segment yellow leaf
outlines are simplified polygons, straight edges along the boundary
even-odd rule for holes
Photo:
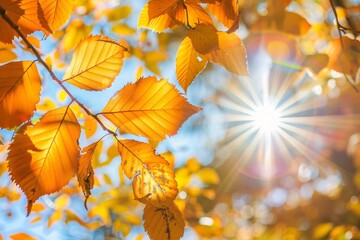
[[[56,108],[56,104],[55,103],[51,98],[45,97],[44,97],[40,103],[36,105],[37,110],[40,111],[48,111],[52,109],[55,109]]]
[[[38,14],[40,11],[37,1],[29,0],[16,1],[12,0],[0,0],[0,7],[5,9],[7,15],[10,19],[13,22],[21,29],[22,33],[26,35],[38,30],[42,31],[47,34],[52,31],[48,27],[44,18],[42,14]],[[0,42],[9,43],[13,40],[14,36],[18,36],[18,35],[3,18],[0,18]]]
[[[346,37],[342,37],[341,39],[335,39],[330,42],[327,51],[329,57],[328,68],[332,69],[338,72],[341,72],[345,74],[350,74],[354,80],[356,77],[356,73],[360,66],[360,41],[358,40],[350,39]]]
[[[89,191],[93,188],[94,184],[94,173],[93,168],[91,162],[91,160],[94,154],[98,141],[89,145],[83,149],[83,153],[80,158],[79,163],[79,168],[77,174],[78,181],[81,188],[85,197],[84,204],[84,205],[87,210],[87,200],[90,195],[91,195],[91,191]]]
[[[25,233],[18,233],[16,234],[10,235],[10,238],[13,240],[36,240],[36,238],[34,238],[29,235]]]
[[[167,14],[161,15],[157,17],[153,18],[149,18],[149,4],[146,4],[141,11],[139,17],[138,24],[138,28],[145,28],[150,29],[156,32],[161,32],[167,29],[167,28],[171,28],[175,26],[177,24],[175,20],[170,16]]]
[[[55,223],[59,221],[63,216],[63,212],[59,210],[55,210],[50,216],[48,220],[48,228],[49,228]]]
[[[17,58],[17,55],[11,50],[15,47],[14,46],[13,44],[7,44],[0,42],[0,63],[3,63],[8,62]]]
[[[90,36],[81,42],[76,49],[73,56],[69,67],[65,73],[63,81],[70,83],[80,88],[88,90],[102,90],[111,86],[112,83],[120,71],[123,64],[123,60],[125,48],[110,38],[101,36]]]
[[[45,207],[43,204],[39,203],[34,203],[36,204],[33,204],[32,208],[32,212],[36,212],[37,213],[42,211],[46,208]]]
[[[197,3],[193,1],[176,1],[178,2],[177,6],[173,11],[169,13],[169,15],[174,17],[175,19],[181,23],[185,24],[192,28],[196,27],[196,25],[200,24],[213,25],[212,19],[211,18],[201,6]],[[163,0],[158,0],[161,1]]]
[[[71,15],[72,10],[73,6],[73,1],[69,0],[39,0],[40,5],[42,9],[43,13],[48,25],[52,31],[55,31],[63,25],[64,25]]]
[[[28,200],[27,214],[30,213],[32,205],[40,196],[58,191],[69,182],[78,169],[78,160],[79,154],[78,139],[80,135],[80,127],[74,114],[68,107],[63,107],[47,112],[35,126],[29,124],[25,126],[15,135],[14,139],[9,148],[8,163],[9,171],[13,181],[18,184],[25,194]]]
[[[42,217],[38,215],[39,216],[34,217],[30,222],[30,224],[33,224],[42,220]]]
[[[109,185],[112,185],[112,181],[109,175],[105,173],[104,172],[103,176],[105,183]]]
[[[97,122],[93,117],[86,115],[84,121],[85,130],[85,134],[86,138],[90,138],[96,133],[97,127],[98,127]]]
[[[318,225],[317,225],[315,229],[314,228],[313,237],[315,239],[324,239],[330,232],[333,228],[333,224],[331,223],[323,223]]]
[[[143,218],[144,220],[144,227],[146,231],[149,235],[151,239],[162,240],[178,240],[183,236],[185,224],[180,211],[173,201],[169,206],[163,207],[157,207],[150,205],[152,204],[147,204],[144,210]]]
[[[209,60],[210,61],[221,65],[229,71],[239,75],[248,75],[247,61],[246,56],[246,51],[244,46],[242,42],[238,36],[234,33],[229,34],[224,32],[217,32],[218,37],[219,45],[218,47],[213,49],[206,55]]]
[[[132,35],[136,33],[136,30],[132,28],[127,24],[123,23],[118,23],[112,26],[114,27],[111,28],[112,32],[113,32],[120,35]]]
[[[133,178],[133,189],[135,197],[138,200],[145,203],[150,203],[158,207],[166,205],[176,197],[178,191],[177,188],[177,184],[174,177],[174,171],[169,166],[168,162],[163,157],[156,155],[154,149],[148,144],[132,140],[118,141],[118,149],[121,156],[121,163],[124,173],[129,179]]]
[[[186,37],[182,42],[179,47],[177,54],[176,61],[176,73],[179,83],[186,92],[188,87],[193,81],[196,77],[205,67],[207,63],[206,57],[195,51],[192,45],[190,38]]]
[[[197,174],[197,176],[201,179],[203,183],[208,184],[218,184],[220,181],[220,179],[217,173],[214,169],[210,168],[201,168]]]
[[[92,30],[92,26],[89,26],[85,25],[83,21],[79,19],[75,19],[77,20],[72,21],[66,29],[65,35],[63,36],[62,47],[66,53],[67,52],[68,52],[77,46],[81,40],[88,36],[91,32]]]
[[[35,106],[38,102],[40,98],[40,77],[36,66],[34,62],[27,61],[23,62],[13,62],[0,66],[0,128],[11,128],[17,126],[31,118],[35,109]]]
[[[111,9],[107,14],[108,21],[118,21],[122,19],[126,18],[130,15],[132,10],[131,6],[118,6],[118,7]]]
[[[156,77],[148,77],[141,79],[134,83],[129,84],[119,91],[115,95],[108,103],[105,107],[102,113],[109,120],[122,131],[146,137],[153,140],[160,140],[165,139],[166,135],[171,136],[176,133],[184,121],[200,109],[188,103],[186,99],[180,95],[173,85],[168,83],[164,78],[157,82]]]
[[[69,205],[71,200],[69,196],[70,195],[63,194],[56,198],[55,202],[54,200],[54,205],[55,209],[59,210],[63,210],[68,208]]]
[[[150,70],[156,74],[160,75],[160,71],[159,66],[158,68],[159,63],[164,61],[168,58],[166,53],[157,51],[149,51],[145,52],[143,57],[145,64],[146,67]]]
[[[217,1],[213,4],[209,4],[208,7],[209,11],[225,26],[229,28],[234,24],[238,17],[237,15],[236,4],[236,0],[224,0],[222,1]]]
[[[64,102],[65,101],[67,97],[67,94],[62,88],[57,94],[59,101]]]

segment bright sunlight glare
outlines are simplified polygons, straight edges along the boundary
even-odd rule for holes
[[[281,120],[280,115],[277,109],[272,105],[268,103],[266,103],[263,105],[257,106],[252,116],[253,116],[253,121],[256,127],[260,130],[266,133],[271,133],[277,130],[279,126],[279,124]]]

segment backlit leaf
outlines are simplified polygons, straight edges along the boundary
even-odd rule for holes
[[[43,12],[48,25],[51,29],[53,31],[57,30],[59,28],[64,24],[65,24],[71,15],[72,10],[73,6],[73,1],[71,0],[39,0],[39,2]]]
[[[17,58],[17,56],[12,50],[14,47],[15,46],[11,44],[7,44],[0,42],[0,63],[3,63],[8,62]]]
[[[85,132],[84,130],[86,138],[90,138],[96,133],[97,127],[98,127],[97,122],[93,117],[86,115],[84,120]]]
[[[168,28],[170,28],[174,27],[177,23],[172,17],[167,14],[161,15],[157,17],[153,18],[149,18],[149,4],[146,4],[141,11],[139,17],[138,24],[138,28],[145,28],[150,29],[156,32],[161,32],[167,29]]]
[[[223,1],[218,1],[213,4],[209,4],[208,7],[209,11],[225,26],[229,28],[234,24],[237,19],[236,0],[221,0]]]
[[[92,25],[88,26],[83,21],[79,19],[75,19],[66,27],[66,31],[65,34],[62,39],[62,47],[66,53],[67,52],[68,52],[76,47],[79,43],[79,42],[90,34],[92,30]]]
[[[160,140],[165,139],[166,135],[171,136],[176,133],[184,121],[200,109],[188,103],[185,97],[181,96],[172,84],[170,84],[164,79],[157,81],[156,77],[148,77],[137,80],[137,82],[129,84],[115,94],[105,107],[102,113],[109,120],[122,131],[136,135],[140,135],[155,140]]]
[[[14,139],[9,148],[8,163],[9,171],[13,181],[23,190],[28,200],[27,214],[31,212],[32,205],[40,196],[58,191],[65,186],[78,170],[78,160],[79,154],[78,139],[80,135],[80,127],[74,114],[68,107],[63,107],[47,112],[35,126],[29,125],[24,127],[15,135]]]
[[[206,57],[195,51],[192,45],[190,38],[186,37],[182,42],[179,47],[177,54],[176,61],[176,72],[177,78],[180,84],[186,92],[188,87],[196,77],[205,67],[207,63]]]
[[[216,29],[212,26],[204,25],[205,24],[201,24],[196,26],[196,28],[188,31],[188,35],[191,40],[193,46],[196,51],[202,54],[205,54],[209,52],[216,47],[219,47],[219,43],[218,36]]]
[[[144,210],[143,218],[144,220],[144,227],[146,231],[149,235],[151,239],[162,240],[175,240],[179,239],[183,236],[185,224],[180,211],[173,201],[169,206],[163,207],[157,207],[150,205],[152,204],[147,204]]]
[[[159,207],[169,204],[176,196],[178,191],[177,188],[177,184],[174,177],[174,172],[170,167],[167,161],[163,157],[156,155],[154,149],[148,144],[132,140],[126,140],[118,142],[118,149],[121,156],[121,163],[124,173],[129,179],[133,178],[133,189],[136,199],[145,203],[149,203]]]
[[[79,163],[79,168],[77,174],[77,176],[79,184],[83,191],[84,197],[85,195],[84,205],[87,210],[87,200],[88,198],[91,194],[91,189],[93,188],[94,184],[94,173],[93,168],[91,162],[96,147],[98,142],[94,142],[83,149],[83,153],[80,158]]]
[[[115,8],[114,8],[109,11],[107,15],[108,21],[117,21],[126,18],[130,15],[132,10],[131,6],[119,6]]]
[[[196,27],[196,25],[201,24],[212,25],[212,20],[210,17],[199,4],[193,1],[178,1],[177,7],[176,7],[174,11],[169,13],[171,17],[172,15],[179,22],[189,26],[190,27]]]
[[[221,65],[229,71],[239,75],[248,75],[247,61],[246,56],[246,51],[244,46],[242,42],[238,36],[234,33],[229,34],[224,32],[217,32],[219,44],[220,45],[212,50],[206,55],[209,60],[210,61]]]
[[[342,37],[342,46],[340,39],[335,39],[331,41],[328,47],[327,52],[329,58],[328,68],[332,69],[338,72],[342,72],[342,73],[351,75],[354,80],[357,72],[360,66],[360,41],[347,38],[348,37]]]
[[[75,51],[69,67],[65,73],[63,80],[80,88],[88,90],[102,90],[109,87],[115,79],[122,67],[125,48],[110,38],[101,36],[90,36],[81,42],[78,46]]]
[[[38,14],[40,11],[37,1],[29,0],[16,1],[12,0],[0,0],[0,7],[6,10],[6,13],[10,20],[20,27],[21,31],[26,35],[38,30],[42,31],[47,34],[51,31],[47,26],[44,18],[42,14]],[[2,42],[9,43],[13,40],[14,36],[18,36],[18,35],[3,18],[0,18],[0,41]]]
[[[40,98],[40,79],[36,65],[34,62],[27,61],[23,62],[13,62],[0,66],[0,128],[11,128],[17,126],[31,118],[35,109],[35,106],[38,102]]]

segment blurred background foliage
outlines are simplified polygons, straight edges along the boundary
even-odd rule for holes
[[[360,30],[360,9],[358,0],[343,0],[333,1],[338,18],[336,20],[331,1],[318,0],[258,1],[238,1],[240,23],[237,32],[246,45],[251,79],[238,77],[215,65],[209,64],[188,89],[187,94],[191,102],[203,107],[203,111],[190,119],[176,135],[160,143],[152,143],[163,156],[175,166],[179,192],[176,202],[184,216],[186,227],[184,239],[360,239],[360,117],[359,93],[354,88],[359,89],[360,43],[356,38]],[[93,161],[95,172],[95,186],[88,202],[89,211],[84,210],[81,190],[74,181],[59,193],[43,197],[33,207],[33,212],[26,219],[22,209],[26,201],[18,188],[10,182],[5,161],[6,152],[11,136],[6,130],[0,130],[0,172],[1,176],[0,193],[0,229],[3,238],[26,239],[51,237],[61,239],[147,239],[142,226],[142,205],[135,201],[130,184],[119,168],[119,159],[116,147],[105,139],[98,144]],[[75,8],[68,24],[50,37],[35,35],[29,37],[29,41],[40,50],[56,73],[61,75],[71,58],[71,54],[81,39],[91,34],[102,33],[117,39],[130,50],[118,81],[105,93],[111,96],[119,87],[144,75],[157,75],[165,77],[178,86],[174,70],[176,51],[185,34],[185,29],[180,27],[158,34],[145,30],[137,30],[137,18],[146,1],[114,0],[75,0]],[[304,145],[291,145],[288,156],[274,153],[270,167],[257,158],[256,152],[262,149],[252,149],[253,153],[243,154],[255,138],[246,138],[234,145],[228,139],[232,126],[226,118],[226,106],[219,104],[230,95],[250,91],[246,84],[251,84],[256,94],[263,94],[260,78],[268,79],[269,91],[275,94],[285,83],[290,85],[282,98],[286,100],[293,95],[312,103],[305,116],[321,116],[314,124],[307,124],[306,133],[299,137],[292,133]],[[46,111],[70,100],[49,80],[45,79],[44,95],[37,107],[39,112]],[[71,105],[85,130],[81,140],[83,147],[98,137],[101,131],[91,119],[75,105]],[[30,57],[24,51],[24,44],[17,40],[14,46],[0,46],[2,63],[16,58],[23,59]],[[102,108],[107,98],[99,99],[96,94],[90,98],[78,89],[75,95],[95,112]],[[349,37],[343,44],[338,39],[340,33]],[[222,24],[214,19],[217,28],[226,30]],[[56,93],[56,100],[46,95]],[[338,20],[343,28],[339,29],[336,24]],[[233,97],[230,102],[236,102]]]

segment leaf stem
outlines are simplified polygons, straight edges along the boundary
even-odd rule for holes
[[[36,57],[37,61],[43,66],[50,75],[53,80],[65,91],[70,98],[72,102],[76,102],[88,115],[92,117],[97,121],[104,131],[106,131],[110,134],[114,135],[116,138],[117,134],[115,132],[105,126],[103,122],[99,119],[97,115],[93,114],[86,106],[73,96],[71,92],[66,88],[61,80],[56,76],[52,70],[46,63],[42,58],[40,54],[34,46],[30,43],[17,25],[10,19],[6,13],[6,10],[0,6],[0,14],[3,19],[9,24],[12,29],[16,31],[16,32],[25,43],[27,47],[31,50]]]

